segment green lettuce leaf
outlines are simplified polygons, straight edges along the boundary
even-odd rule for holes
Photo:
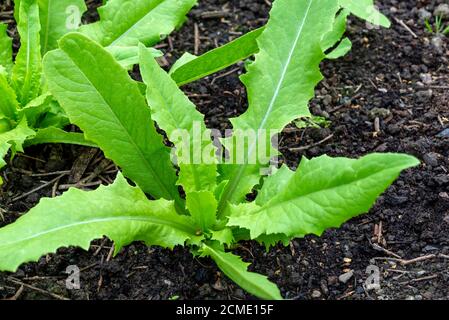
[[[83,0],[38,0],[41,28],[40,34],[42,55],[51,50],[58,48],[57,41],[63,36],[69,32],[75,31],[78,29],[82,14],[87,10],[86,6]]]
[[[277,150],[272,150],[271,141],[271,134],[279,132],[290,122],[300,117],[310,117],[308,106],[309,101],[314,95],[314,88],[323,77],[319,69],[320,63],[325,57],[321,47],[321,39],[332,30],[335,17],[339,8],[335,0],[311,0],[299,1],[277,0],[273,5],[268,22],[263,33],[257,40],[260,51],[256,56],[256,61],[249,66],[248,71],[242,78],[248,92],[249,106],[247,111],[239,117],[231,120],[234,129],[234,137],[223,141],[224,145],[234,155],[236,144],[233,139],[243,140],[235,133],[249,131],[257,133],[262,132],[264,136],[257,134],[255,138],[246,140],[244,164],[225,164],[226,168],[221,168],[222,175],[221,180],[230,180],[220,201],[219,210],[219,218],[222,215],[228,202],[235,203],[243,201],[260,175],[260,169],[268,163],[269,158],[257,159],[257,163],[248,165],[248,161],[262,145],[267,151],[271,150],[270,154],[276,154]]]
[[[321,235],[324,230],[333,227],[338,227],[344,222],[351,218],[368,211],[374,203],[377,198],[399,175],[402,170],[418,165],[419,161],[414,157],[398,154],[372,154],[357,160],[324,156],[310,160],[303,158],[295,174],[286,182],[282,188],[272,195],[270,200],[259,202],[232,206],[228,225],[249,229],[253,240],[263,234],[283,234],[289,237],[295,237],[310,234]],[[256,204],[262,203],[261,207]]]
[[[4,158],[11,148],[12,156],[18,151],[23,153],[23,144],[26,139],[34,135],[36,133],[29,128],[26,122],[26,119],[23,119],[14,129],[1,133],[0,134],[0,169],[6,165]],[[0,176],[0,184],[3,182]]]
[[[223,251],[215,246],[210,246],[204,245],[201,250],[202,256],[209,256],[215,261],[220,269],[232,280],[248,292],[263,299],[272,300],[281,300],[282,298],[276,285],[268,280],[267,277],[259,274],[247,271],[249,264],[242,261],[240,257]]]
[[[24,107],[19,110],[19,118],[26,117],[29,126],[35,128],[37,125],[40,119],[46,112],[50,111],[53,98],[49,92],[46,92],[31,101]]]
[[[169,74],[172,76],[175,71],[183,66],[188,63],[198,58],[199,57],[188,52],[185,52],[179,59],[175,61],[175,62],[170,69]]]
[[[321,45],[323,52],[325,52],[336,45],[339,41],[340,42],[346,30],[347,21],[347,17],[348,17],[350,13],[347,9],[342,9],[338,14],[335,20],[332,30],[325,35],[321,41]]]
[[[79,30],[104,46],[137,46],[139,42],[143,43],[149,47],[160,41],[161,37],[169,34],[179,25],[184,21],[185,16],[196,3],[196,0],[109,0],[105,6],[99,8],[100,21],[93,24],[82,26]]]
[[[186,192],[208,190],[213,192],[216,184],[216,163],[215,149],[212,143],[210,130],[206,129],[204,122],[204,116],[197,110],[195,106],[178,87],[176,83],[170,77],[157,63],[148,49],[140,46],[140,65],[142,78],[147,86],[147,100],[152,110],[152,117],[167,134],[169,140],[175,144],[177,160],[180,170],[178,184],[183,186]]]
[[[119,62],[122,67],[129,70],[135,65],[139,63],[139,46],[130,46],[126,47],[118,46],[110,46],[105,49],[113,55],[117,62]],[[159,50],[152,48],[148,48],[152,53],[152,55],[154,58],[163,56],[163,53]]]
[[[40,30],[39,9],[37,0],[20,0],[19,21],[17,26],[21,41],[21,45],[12,71],[12,83],[17,95],[18,100],[23,106],[40,94],[42,75],[42,60],[40,48]]]
[[[7,75],[0,70],[0,119],[5,118],[11,120],[17,120],[19,105],[17,101],[15,91],[11,87],[7,79]]]
[[[207,231],[214,225],[216,221],[216,217],[217,201],[214,195],[211,191],[198,191],[188,193],[186,199],[186,206],[190,213],[197,226],[203,231]]]
[[[218,48],[212,50],[199,57],[192,56],[181,65],[176,63],[170,72],[172,77],[176,82],[180,86],[205,77],[232,65],[249,57],[258,52],[258,48],[256,40],[261,34],[264,28],[259,28],[248,33]]]
[[[126,70],[121,67],[108,52],[98,44],[78,33],[70,33],[60,40],[61,50],[53,51],[47,54],[44,60],[44,69],[49,85],[50,90],[66,112],[72,122],[80,127],[84,133],[87,140],[94,142],[104,151],[106,156],[111,159],[122,168],[124,174],[135,182],[146,192],[157,198],[174,199],[179,209],[184,207],[175,184],[177,179],[174,168],[170,160],[169,149],[164,146],[161,136],[157,133],[151,118],[151,112],[139,90],[137,83],[131,79]]]
[[[210,232],[212,233],[211,239],[214,240],[218,241],[221,245],[230,245],[235,242],[234,236],[232,231],[231,228],[226,228],[219,230]]]
[[[261,206],[265,204],[270,201],[272,197],[280,192],[290,180],[294,176],[295,172],[291,170],[284,164],[281,168],[277,169],[275,173],[269,176],[264,180],[263,185],[256,198],[257,205]]]
[[[386,17],[381,13],[377,10],[373,3],[373,0],[338,0],[340,6],[350,11],[352,14],[375,25],[379,25],[388,28],[392,25],[391,24],[387,17]]]
[[[84,134],[80,133],[72,132],[67,132],[59,128],[53,127],[48,127],[50,128],[38,129],[35,135],[33,138],[27,140],[24,144],[26,147],[34,145],[54,143],[55,144],[71,144],[84,146],[91,147],[98,147],[96,144],[85,139]]]
[[[0,269],[14,272],[21,263],[35,261],[43,255],[55,252],[59,247],[77,246],[87,250],[92,240],[107,236],[115,242],[115,255],[119,252],[122,247],[134,241],[143,241],[148,245],[156,245],[171,248],[177,245],[182,245],[194,235],[195,230],[191,227],[192,223],[188,217],[177,215],[172,201],[165,200],[149,201],[143,192],[138,188],[130,186],[120,174],[114,183],[108,187],[102,186],[94,191],[87,192],[76,189],[71,189],[60,197],[42,199],[39,204],[15,222],[0,229]]]
[[[2,66],[6,69],[8,73],[11,71],[13,65],[12,56],[12,39],[8,36],[7,31],[7,25],[2,23],[0,23],[0,66]]]
[[[20,17],[19,10],[20,12],[20,0],[13,0],[14,4],[14,18],[17,24],[19,23]]]
[[[326,58],[331,60],[340,58],[346,55],[352,48],[352,42],[348,39],[350,38],[344,38],[338,45],[338,46],[329,53],[326,56]]]

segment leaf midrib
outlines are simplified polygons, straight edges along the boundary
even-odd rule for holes
[[[127,35],[137,26],[145,19],[158,7],[164,3],[164,0],[163,0],[155,6],[146,14],[140,19],[139,19],[123,33],[112,42],[109,46],[113,46]]]
[[[47,16],[45,32],[44,46],[42,49],[44,53],[47,52],[48,43],[49,37],[50,19],[50,15],[51,7],[52,0],[48,0],[47,11]]]
[[[258,130],[263,129],[265,125],[277,99],[281,88],[284,81],[294,53],[297,46],[307,19],[309,15],[310,9],[314,0],[309,0],[308,6],[301,23],[296,34],[295,40],[291,48],[286,62],[281,73],[281,77],[278,82],[277,86],[274,93],[264,117],[259,125]],[[219,210],[219,217],[224,212],[227,202],[232,196],[239,184],[243,174],[248,164],[243,164],[239,166],[237,173],[231,177],[229,184],[229,188],[226,188],[227,190],[220,201]],[[258,138],[257,137],[249,147],[248,152],[249,157],[251,155],[258,142]]]
[[[403,170],[405,166],[397,166],[373,173],[351,181],[348,183],[340,184],[336,186],[326,188],[317,190],[296,196],[284,199],[278,202],[273,204],[271,201],[257,210],[250,214],[251,215],[261,213],[268,210],[268,209],[272,209],[281,206],[286,203],[290,202],[295,201],[302,198],[306,198],[318,193],[330,192],[339,188],[346,187],[354,184],[355,183],[362,182],[369,179],[374,176],[381,174],[385,174],[385,171],[392,172]],[[282,191],[277,194],[282,194]],[[276,199],[271,200],[275,201]],[[288,184],[286,188],[290,186],[288,186]]]
[[[174,201],[178,202],[179,201],[178,197],[169,190],[162,181],[160,177],[157,172],[146,158],[139,146],[136,143],[127,129],[121,121],[113,109],[97,86],[93,84],[80,66],[66,53],[65,53],[70,60],[71,60],[81,73],[84,77],[87,82],[94,88],[99,95],[103,101],[108,107],[108,109],[126,134],[130,142],[134,147],[137,151],[139,156],[142,160],[142,161],[152,174],[160,188],[163,190],[166,195],[170,195]],[[128,171],[125,168],[124,171]],[[182,205],[179,206],[182,208]]]
[[[27,35],[26,40],[27,38],[26,49],[26,59],[25,76],[24,83],[22,89],[21,95],[21,99],[24,99],[25,91],[24,89],[26,88],[28,89],[30,78],[30,50],[31,52],[30,45],[30,22],[28,19],[26,23],[27,25]],[[32,4],[29,8],[30,12]],[[26,102],[22,101],[20,102],[24,103]],[[20,13],[20,9],[19,7],[19,11]]]
[[[156,225],[162,225],[166,226],[171,227],[180,231],[193,235],[195,231],[189,226],[181,223],[150,216],[145,217],[123,216],[119,216],[115,217],[99,218],[68,224],[63,226],[57,227],[40,232],[19,240],[11,242],[0,244],[0,247],[5,247],[15,245],[19,243],[35,239],[53,233],[66,229],[75,228],[82,225],[91,224],[112,222],[121,221],[136,221],[145,222],[149,224]]]
[[[233,270],[233,272],[237,274],[244,279],[246,279],[241,273],[240,269],[236,268],[233,264],[229,263],[224,259],[212,248],[208,246],[205,246],[216,256],[214,257],[222,262],[220,263],[226,264],[229,268]],[[252,282],[251,281],[251,285],[258,288],[259,291],[264,292],[267,296],[272,297],[272,294],[266,290],[262,285],[261,287],[258,283]],[[247,270],[246,270],[247,273],[253,273]],[[246,262],[240,261],[244,264]],[[263,277],[265,276],[261,275],[259,276]],[[268,279],[265,280],[269,281]],[[226,254],[226,252],[223,253]],[[258,275],[257,272],[256,275]]]

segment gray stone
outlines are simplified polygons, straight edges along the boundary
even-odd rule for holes
[[[431,84],[433,81],[431,74],[427,73],[422,73],[421,75],[420,73],[420,78],[423,83],[427,85]]]
[[[312,298],[316,298],[314,299],[320,298],[322,294],[321,293],[319,290],[314,290],[312,293]]]
[[[427,252],[436,251],[439,249],[435,247],[430,245],[426,245],[423,249],[423,251]]]
[[[448,128],[446,129],[445,129],[438,134],[437,137],[445,138],[449,138],[449,128]]]
[[[438,166],[439,162],[439,154],[432,152],[428,152],[430,153],[426,153],[423,157],[423,161],[429,166],[435,167]]]
[[[163,280],[164,284],[166,284],[168,286],[173,286],[173,282],[167,279],[165,279]]]
[[[440,186],[445,185],[449,183],[449,176],[446,174],[440,174],[434,177],[434,181]]]
[[[400,196],[392,195],[387,198],[388,203],[392,204],[393,205],[400,205],[404,204],[408,202],[408,197],[406,196]]]
[[[354,272],[355,271],[351,270],[350,271],[343,274],[338,277],[339,281],[345,284],[346,283],[353,277]]]
[[[338,278],[335,276],[329,276],[327,281],[329,285],[336,285],[338,282]]]
[[[443,47],[444,43],[444,41],[441,35],[436,35],[438,36],[433,37],[431,41],[432,44],[436,51],[440,54],[442,54],[444,51]]]

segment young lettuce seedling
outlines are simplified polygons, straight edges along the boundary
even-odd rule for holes
[[[57,41],[67,33],[77,30],[86,7],[83,0],[15,0],[15,9],[14,14],[21,41],[21,46],[14,63],[12,52],[12,39],[7,36],[6,25],[0,24],[0,169],[7,163],[3,160],[10,149],[13,155],[18,151],[23,151],[23,145],[29,145],[47,143],[68,143],[91,146],[97,145],[86,140],[82,134],[65,132],[61,129],[70,123],[63,110],[48,90],[46,80],[42,73],[42,57],[48,52],[58,47]],[[138,62],[138,42],[151,47],[161,40],[162,36],[168,34],[184,21],[186,13],[196,4],[196,0],[109,0],[105,6],[99,8],[100,21],[83,26],[79,30],[101,44],[127,69]],[[156,49],[149,49],[155,57],[160,54]]]
[[[72,188],[60,197],[45,199],[14,223],[0,229],[0,270],[13,271],[24,262],[33,261],[64,246],[78,246],[88,250],[91,240],[107,236],[115,242],[115,255],[126,245],[134,241],[170,248],[186,244],[194,255],[212,258],[226,275],[251,294],[264,299],[282,299],[279,289],[264,276],[247,270],[248,264],[228,250],[240,240],[255,240],[268,247],[279,242],[288,243],[291,239],[309,234],[321,235],[326,229],[339,226],[349,219],[368,211],[380,194],[397,178],[401,171],[419,164],[417,159],[403,154],[371,154],[357,160],[322,156],[311,160],[304,158],[295,172],[284,166],[268,177],[264,174],[270,165],[270,156],[254,157],[258,150],[268,148],[270,154],[277,154],[270,142],[271,135],[280,133],[288,123],[302,116],[309,115],[308,104],[314,93],[314,88],[322,78],[319,65],[326,57],[321,42],[332,30],[340,7],[337,0],[275,0],[268,23],[257,40],[258,53],[242,79],[248,91],[249,108],[243,115],[232,120],[234,135],[221,141],[233,156],[225,160],[217,154],[202,115],[169,75],[160,68],[149,49],[139,45],[140,70],[147,88],[145,100],[138,85],[104,47],[80,33],[67,34],[59,43],[60,49],[46,54],[44,68],[50,91],[61,105],[72,122],[81,128],[89,141],[96,143],[122,170],[113,184],[88,192]],[[155,121],[174,144],[174,157],[179,168],[179,177],[170,160],[170,151],[156,131]],[[258,192],[255,201],[249,203],[244,196],[255,188]],[[240,132],[258,132],[250,139],[244,139]],[[185,199],[178,192],[179,185],[184,189]],[[124,176],[132,180],[137,186],[130,186]],[[145,194],[151,195],[155,200],[149,200]]]

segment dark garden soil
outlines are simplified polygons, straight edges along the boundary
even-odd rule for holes
[[[350,221],[337,230],[328,230],[321,238],[312,236],[292,241],[290,246],[273,248],[268,253],[254,242],[243,243],[235,250],[252,264],[252,269],[267,275],[278,284],[284,297],[298,299],[449,299],[449,38],[437,38],[425,31],[422,16],[447,0],[381,0],[379,6],[392,20],[392,29],[367,29],[364,23],[352,17],[347,33],[353,42],[353,50],[348,56],[337,61],[325,61],[322,66],[325,79],[316,90],[317,97],[311,105],[314,114],[328,118],[332,122],[328,128],[298,129],[292,126],[284,131],[281,146],[287,163],[294,168],[302,156],[311,157],[323,155],[358,157],[371,152],[403,152],[417,156],[423,163],[420,167],[403,173],[396,183],[383,195],[369,213]],[[0,298],[39,299],[55,298],[92,299],[243,299],[252,298],[225,277],[210,260],[193,258],[187,249],[177,248],[172,251],[135,244],[125,249],[115,258],[111,258],[111,242],[99,239],[88,252],[74,248],[64,249],[21,267],[16,274],[0,273]],[[116,170],[98,151],[85,148],[57,145],[34,147],[26,150],[26,155],[18,155],[2,175],[6,181],[0,195],[0,225],[6,225],[34,206],[43,197],[59,195],[70,185],[77,184],[87,189],[112,180]],[[188,22],[161,46],[166,53],[164,64],[171,64],[184,52],[203,53],[265,23],[269,9],[269,0],[200,0],[200,5],[190,13]],[[246,108],[245,90],[237,78],[244,68],[240,65],[183,88],[206,116],[209,127],[229,128],[228,118],[241,114]],[[81,270],[81,290],[68,291],[65,287],[66,267],[77,264]],[[370,264],[380,268],[380,290],[367,291],[364,286]],[[2,13],[0,19],[7,22],[12,16]]]

